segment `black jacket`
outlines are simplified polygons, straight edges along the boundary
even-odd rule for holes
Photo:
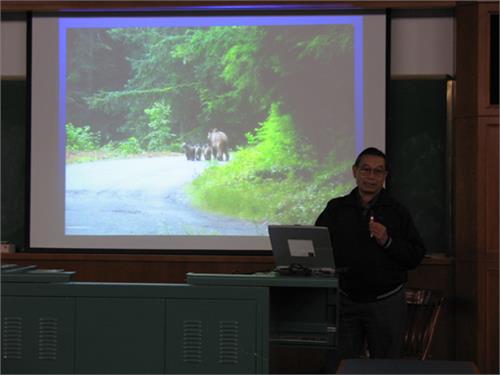
[[[340,270],[345,269],[339,273],[341,289],[352,297],[363,299],[371,299],[388,292],[407,281],[407,270],[415,268],[421,261],[425,253],[425,246],[417,230],[407,209],[395,200],[383,189],[370,209],[368,214],[363,214],[363,210],[359,202],[358,191],[356,187],[350,194],[343,197],[333,199],[328,202],[327,206],[317,219],[315,225],[328,227],[333,245],[336,267]],[[387,248],[378,245],[375,239],[370,237],[368,229],[368,219],[372,214],[375,220],[385,225],[392,242]]]

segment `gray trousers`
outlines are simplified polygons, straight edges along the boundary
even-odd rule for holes
[[[341,294],[339,326],[339,351],[340,359],[353,358],[358,358],[365,355],[367,348],[370,358],[400,358],[406,321],[406,306],[404,288],[383,300],[373,302],[356,302]]]

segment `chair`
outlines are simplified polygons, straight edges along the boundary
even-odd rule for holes
[[[428,358],[428,354],[444,300],[442,293],[438,291],[423,289],[413,289],[407,288],[405,294],[407,305],[407,323],[403,346],[403,358],[411,358],[424,360]]]

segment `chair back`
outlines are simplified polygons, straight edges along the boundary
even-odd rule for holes
[[[405,292],[407,307],[407,323],[403,346],[403,357],[419,359],[423,360],[427,359],[432,340],[439,318],[444,299],[442,292],[433,290],[423,289],[415,289],[407,288]]]

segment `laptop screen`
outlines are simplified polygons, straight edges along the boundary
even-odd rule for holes
[[[328,228],[315,226],[301,225],[269,225],[268,228],[272,249],[277,269],[290,267],[296,265],[312,270],[334,271],[335,267],[332,247],[330,238]]]

